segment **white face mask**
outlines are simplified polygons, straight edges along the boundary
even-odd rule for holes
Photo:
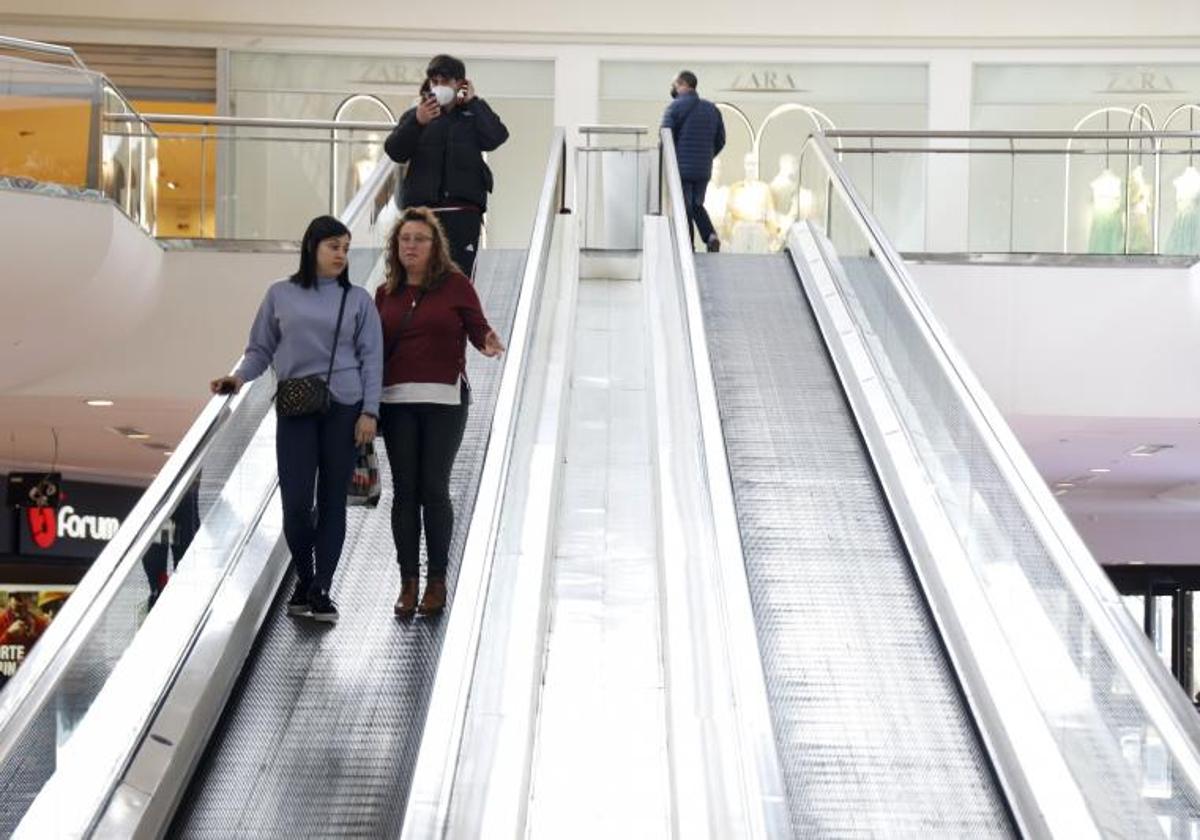
[[[441,85],[436,85],[431,88],[431,92],[435,98],[439,106],[444,108],[451,104],[455,99],[457,93],[455,89],[449,86]]]

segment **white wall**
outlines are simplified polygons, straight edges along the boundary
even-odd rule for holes
[[[64,341],[78,340],[86,346],[68,368],[24,386],[0,390],[0,468],[46,468],[55,450],[51,429],[58,435],[57,465],[68,473],[106,479],[148,479],[162,467],[163,453],[112,433],[111,427],[133,426],[151,435],[150,444],[170,447],[176,445],[209,396],[207,388],[210,379],[227,372],[243,350],[254,312],[267,284],[295,269],[296,254],[230,254],[196,251],[170,251],[162,255],[161,272],[150,277],[160,292],[149,307],[119,333],[100,338],[93,311],[71,296],[60,299],[52,316],[33,321],[41,330],[51,330]],[[0,334],[23,323],[22,313],[3,307],[0,311]],[[83,404],[87,397],[106,397],[116,405],[97,409]],[[0,357],[0,369],[8,369],[8,353]]]
[[[1136,267],[1103,268],[913,264],[909,267],[922,293],[1000,409],[1007,415],[1076,417],[1200,418],[1200,272],[1183,268]]]
[[[430,7],[428,15],[414,14],[415,7],[386,0],[358,0],[353,6],[268,0],[248,4],[239,0],[213,0],[201,4],[179,0],[112,0],[99,6],[86,0],[59,0],[53,5],[56,16],[159,22],[192,26],[239,24],[267,27],[412,28],[437,33],[574,33],[596,36],[656,34],[730,36],[889,38],[922,37],[1176,37],[1200,33],[1200,7],[1192,0],[1145,0],[1135,4],[1117,0],[1010,0],[1006,3],[978,0],[924,0],[920,4],[878,0],[820,4],[770,0],[750,6],[713,0],[688,5],[620,0],[598,3],[528,0],[519,4],[461,0],[451,8]],[[7,0],[4,10],[10,15],[45,15],[46,4],[28,0]]]
[[[109,203],[0,190],[0,253],[5,254],[0,296],[0,393],[77,365],[100,346],[129,332],[156,305],[160,290],[158,280],[163,253],[157,243]],[[62,319],[63,312],[78,312],[81,319]]]

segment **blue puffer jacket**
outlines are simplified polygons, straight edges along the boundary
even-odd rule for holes
[[[712,161],[725,145],[725,133],[722,117],[717,107],[712,103],[699,97],[695,92],[680,94],[665,110],[661,124],[662,128],[670,128],[674,139],[681,180],[707,182],[711,177]]]

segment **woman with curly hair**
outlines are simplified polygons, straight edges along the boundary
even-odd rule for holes
[[[467,339],[485,356],[498,357],[505,349],[500,339],[488,323],[471,282],[451,259],[446,236],[436,216],[427,208],[407,208],[402,214],[386,245],[386,281],[376,292],[375,300],[383,328],[384,360],[381,425],[393,482],[392,530],[402,577],[402,588],[394,609],[397,616],[408,617],[418,610],[424,615],[440,613],[446,602],[446,571],[454,518],[449,488],[450,474],[465,430],[470,393],[465,374],[465,351]],[[423,519],[428,561],[426,588],[418,608],[419,552]]]

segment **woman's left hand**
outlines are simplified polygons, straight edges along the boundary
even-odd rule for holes
[[[492,331],[487,336],[481,352],[486,357],[493,358],[502,354],[506,348],[496,333]]]
[[[376,420],[373,416],[366,414],[361,414],[356,423],[354,436],[356,445],[362,446],[373,441],[376,436],[377,424]]]

